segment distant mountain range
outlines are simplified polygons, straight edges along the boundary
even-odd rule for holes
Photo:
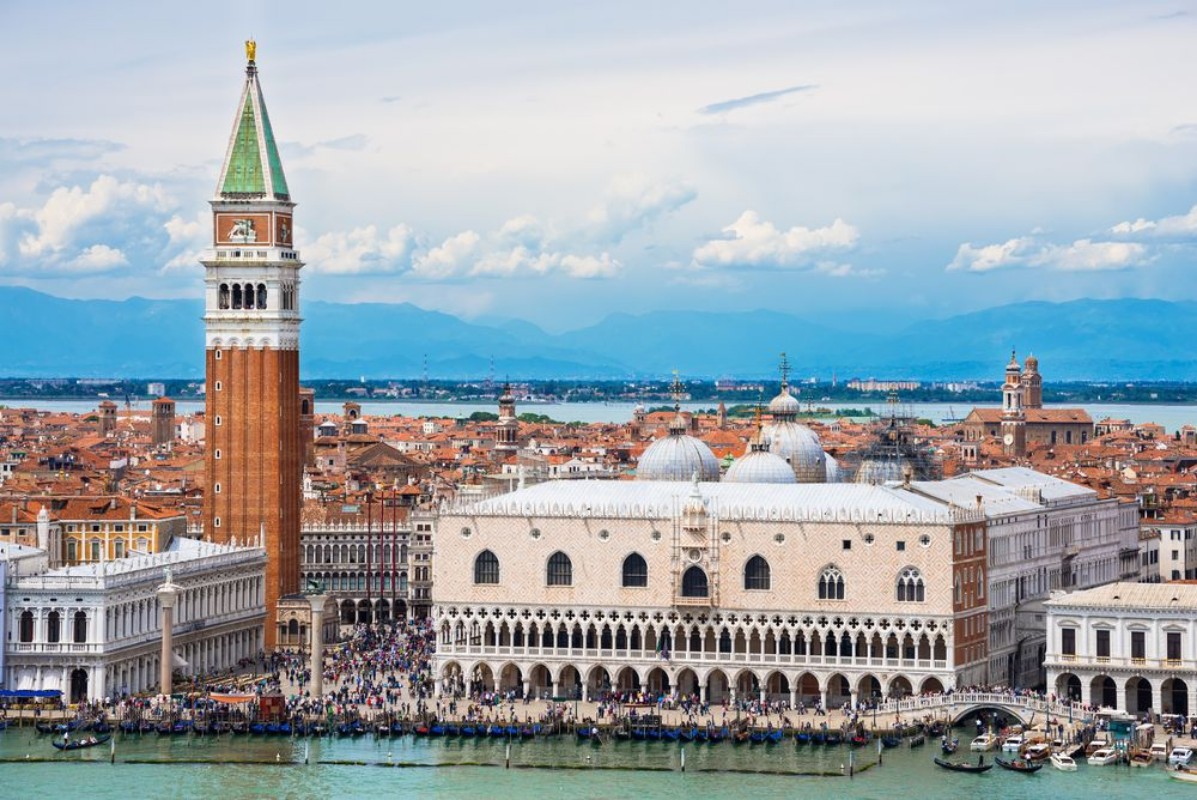
[[[778,352],[787,351],[798,376],[940,379],[998,379],[1012,345],[1023,355],[1034,350],[1047,380],[1197,380],[1197,351],[1189,347],[1186,331],[1197,330],[1197,303],[1125,299],[1017,303],[946,318],[921,320],[887,336],[853,329],[849,313],[841,330],[778,311],[730,312],[666,311],[640,315],[612,314],[593,326],[553,335],[523,320],[481,324],[406,304],[343,304],[313,301],[303,305],[301,368],[304,378],[409,378],[421,375],[425,356],[431,378],[446,379],[486,376],[493,356],[496,374],[524,378],[587,378],[662,377],[677,369],[686,377],[775,376]],[[0,287],[0,377],[199,377],[203,376],[201,300],[69,300],[18,287]]]

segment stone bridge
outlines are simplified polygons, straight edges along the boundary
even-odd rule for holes
[[[1061,702],[1030,696],[1022,696],[1001,692],[956,692],[949,694],[938,694],[883,701],[876,710],[881,714],[899,714],[913,720],[929,715],[935,718],[946,719],[954,725],[969,715],[979,711],[1000,711],[1018,719],[1022,724],[1028,726],[1044,722],[1049,717],[1059,720],[1088,721],[1092,715],[1091,711],[1081,704]]]

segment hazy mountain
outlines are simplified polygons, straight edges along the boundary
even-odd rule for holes
[[[1010,348],[1039,355],[1046,379],[1164,379],[1197,380],[1197,355],[1188,349],[1184,332],[1197,326],[1197,303],[1127,299],[1019,303],[941,319],[920,320],[888,334],[868,333],[886,326],[857,326],[846,312],[840,326],[773,311],[739,312],[666,311],[640,315],[614,314],[592,326],[556,335],[519,320],[468,321],[408,304],[342,304],[314,301],[303,305],[302,372],[306,378],[415,377],[423,373],[425,357],[433,378],[482,377],[494,366],[497,377],[583,377],[663,376],[676,369],[686,376],[774,376],[779,351],[788,352],[797,376],[839,377],[998,378]],[[0,376],[202,377],[202,303],[198,300],[66,300],[19,287],[0,287],[3,333],[0,337]]]

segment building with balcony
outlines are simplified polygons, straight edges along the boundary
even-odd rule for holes
[[[1072,593],[1055,593],[1046,603],[1048,640],[1046,663],[1049,685],[1058,696],[1138,715],[1148,712],[1188,716],[1197,706],[1197,585],[1181,583],[1143,583],[1119,582]]]
[[[4,653],[0,678],[0,688],[13,689],[58,690],[70,703],[153,690],[158,685],[162,627],[157,591],[169,571],[173,582],[180,587],[173,625],[174,668],[183,675],[210,674],[235,666],[241,658],[255,658],[263,646],[265,552],[262,548],[214,544],[177,537],[161,552],[126,557],[119,560],[51,569],[39,550],[0,543],[0,557],[9,560],[4,578],[4,601],[0,622]],[[19,558],[9,561],[10,549]]]

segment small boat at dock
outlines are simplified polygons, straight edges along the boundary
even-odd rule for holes
[[[1009,771],[1019,772],[1025,774],[1032,774],[1042,769],[1043,763],[1033,763],[1023,759],[1016,759],[1008,760],[1001,758],[995,758],[996,763],[1002,768]]]
[[[1074,759],[1068,754],[1061,752],[1053,752],[1050,756],[1050,762],[1055,769],[1062,771],[1071,772],[1077,770],[1077,765]]]
[[[51,742],[56,749],[63,751],[70,751],[88,748],[104,744],[111,739],[111,735],[93,736],[84,739],[62,742]]]

